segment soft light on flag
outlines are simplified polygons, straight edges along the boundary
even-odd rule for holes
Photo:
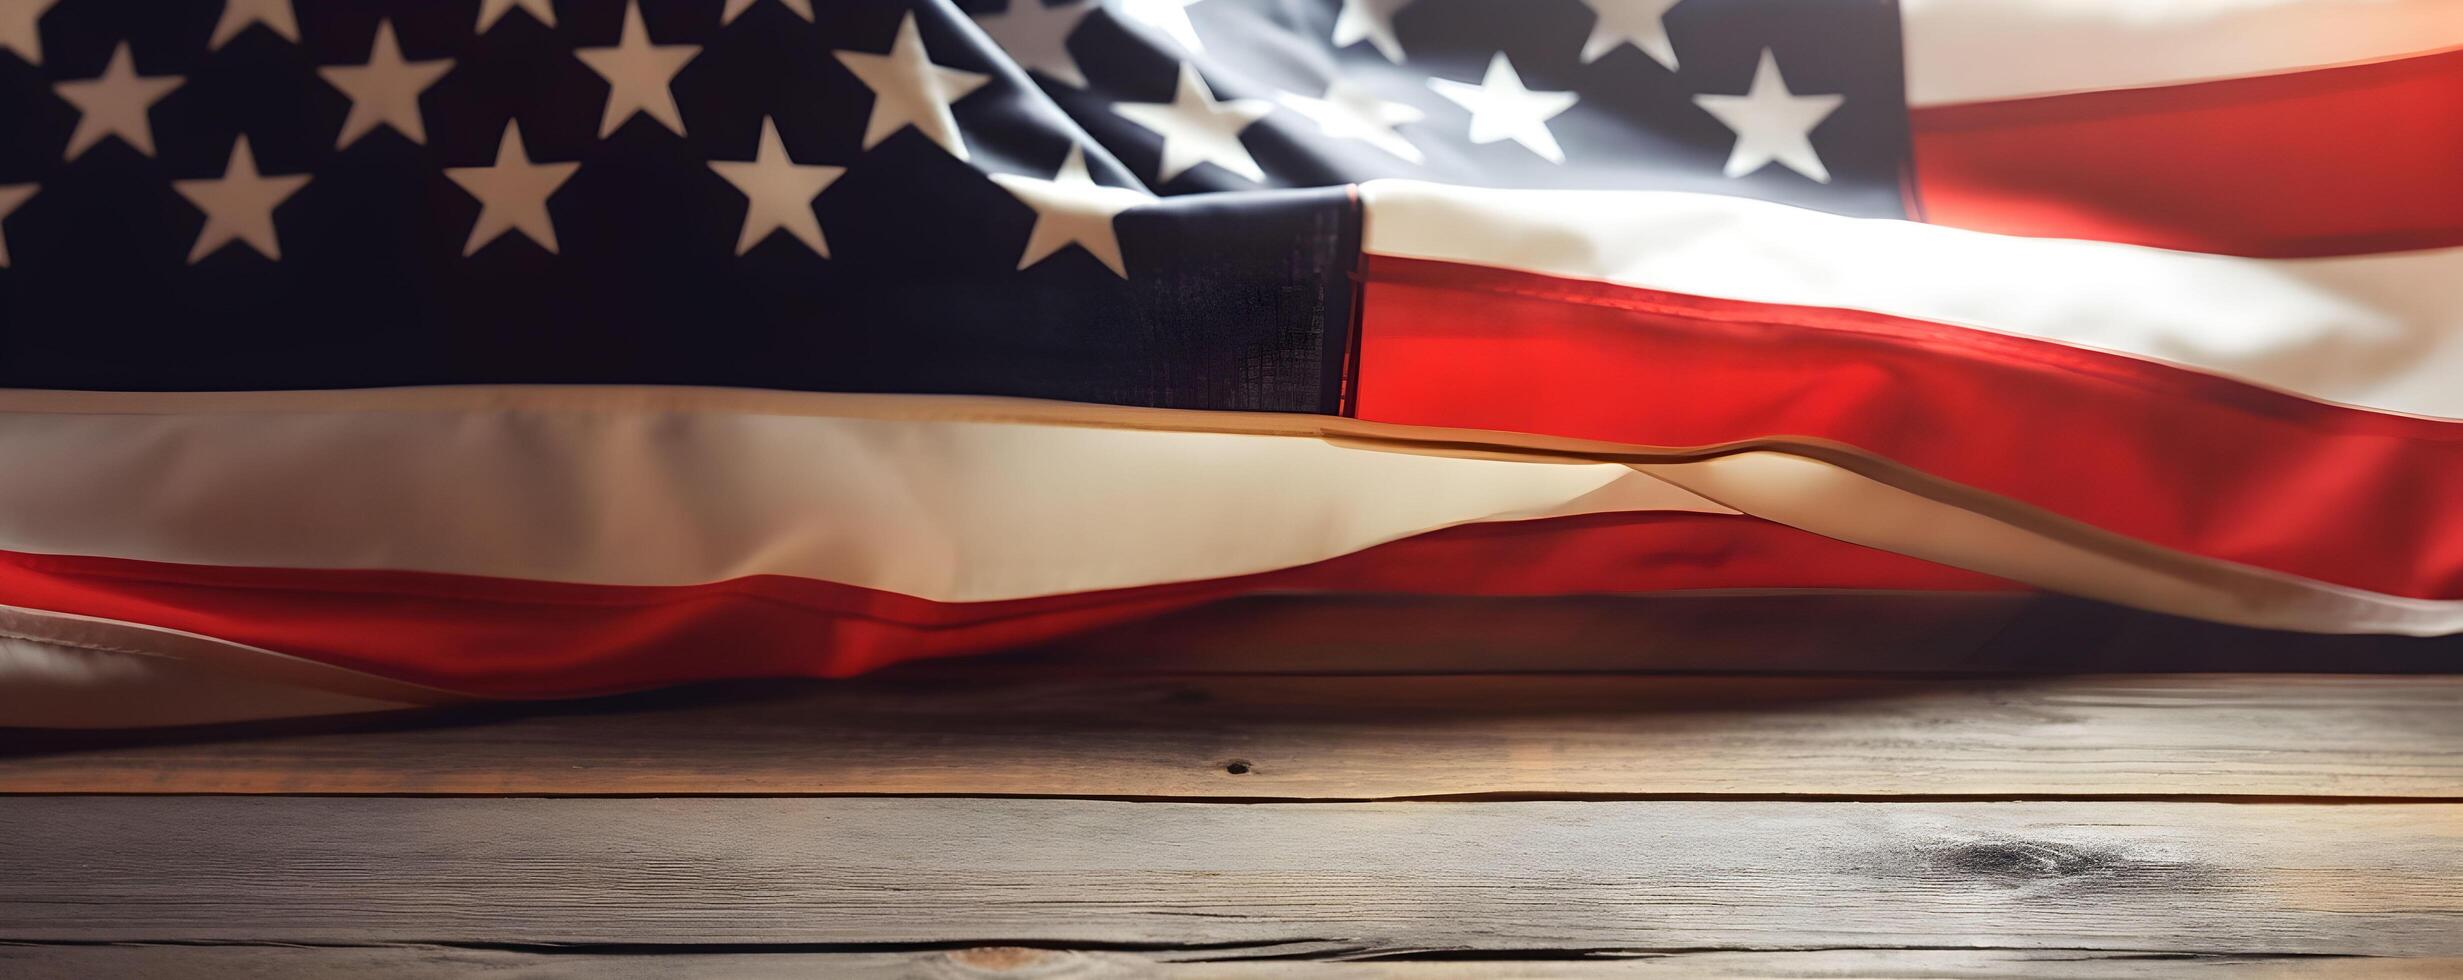
[[[723,677],[848,674],[908,658],[982,651],[1256,590],[1519,595],[1706,589],[2055,589],[2227,622],[2324,632],[2463,632],[2463,85],[2463,7],[2446,0],[1059,0],[346,0],[232,0],[171,14],[102,0],[0,0],[0,632],[0,687],[58,701],[65,671],[128,685],[198,674],[318,692],[315,709],[485,696],[556,697]],[[171,666],[92,671],[131,650]]]

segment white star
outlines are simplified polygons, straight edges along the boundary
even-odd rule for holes
[[[697,45],[651,45],[637,0],[627,5],[621,42],[613,47],[575,49],[574,55],[598,73],[611,85],[599,136],[606,137],[636,112],[649,116],[681,136],[685,128],[670,88],[675,75],[701,52]]]
[[[0,185],[0,222],[4,222],[8,215],[38,192],[39,184],[26,184],[24,185]],[[4,224],[0,224],[0,268],[7,268],[9,261]]]
[[[41,65],[43,56],[38,21],[58,0],[0,0],[0,49],[15,50],[29,65]]]
[[[1055,6],[1043,6],[1043,0],[1011,0],[1004,13],[976,15],[977,24],[1021,67],[1039,72],[1048,78],[1074,88],[1084,88],[1089,83],[1066,46],[1067,39],[1092,10],[1094,0],[1074,0]]]
[[[1016,268],[1023,270],[1073,244],[1083,249],[1123,279],[1127,275],[1113,220],[1117,214],[1152,202],[1154,197],[1140,189],[1110,187],[1094,184],[1084,164],[1082,148],[1073,144],[1057,175],[1051,180],[1004,174],[990,174],[990,178],[1036,212],[1037,218]]]
[[[1338,49],[1366,40],[1391,63],[1400,64],[1404,59],[1404,53],[1392,22],[1396,14],[1414,0],[1344,0],[1332,29],[1332,44]]]
[[[1596,14],[1596,21],[1581,53],[1581,61],[1587,65],[1626,43],[1632,43],[1664,67],[1672,71],[1678,68],[1678,60],[1664,26],[1663,15],[1682,0],[1583,0]]]
[[[454,67],[450,60],[405,63],[389,21],[379,20],[367,64],[320,66],[318,72],[328,83],[345,94],[353,103],[335,143],[338,150],[380,125],[389,125],[414,143],[425,143],[424,121],[419,104],[419,94]]]
[[[1774,161],[1818,182],[1829,183],[1830,175],[1809,140],[1809,132],[1845,100],[1841,94],[1795,95],[1790,92],[1769,48],[1762,52],[1748,95],[1695,95],[1694,102],[1736,132],[1737,138],[1723,171],[1730,178],[1747,175]]]
[[[873,92],[874,101],[862,145],[867,150],[910,124],[961,161],[970,158],[949,106],[988,82],[988,75],[946,68],[929,61],[912,12],[903,17],[890,50],[884,54],[840,50],[832,53]]]
[[[494,163],[490,166],[445,168],[445,174],[481,203],[482,210],[465,245],[464,255],[469,255],[508,232],[519,232],[552,253],[559,251],[547,201],[580,165],[574,162],[535,164],[530,161],[516,122],[508,122]]]
[[[1288,92],[1280,93],[1275,98],[1285,107],[1315,122],[1326,137],[1338,139],[1357,139],[1411,163],[1423,163],[1423,154],[1415,145],[1393,130],[1395,125],[1420,121],[1425,115],[1419,108],[1407,104],[1382,100],[1366,89],[1338,77],[1331,81],[1323,99],[1311,98]]]
[[[720,22],[722,26],[729,24],[760,0],[728,0],[722,11]],[[814,15],[810,0],[780,0],[781,4],[806,21],[814,20]]]
[[[1572,92],[1528,91],[1503,51],[1494,54],[1480,85],[1433,77],[1427,82],[1436,93],[1472,112],[1468,137],[1476,145],[1511,139],[1550,162],[1562,164],[1565,156],[1545,122],[1575,105],[1579,98]]]
[[[124,42],[117,47],[102,75],[94,79],[57,82],[56,93],[79,109],[82,114],[66,148],[65,158],[73,160],[104,138],[117,135],[142,154],[153,156],[154,148],[148,108],[184,81],[178,76],[136,76],[129,46]]]
[[[478,33],[484,33],[517,7],[527,13],[543,26],[553,27],[556,22],[551,0],[482,0],[476,28]]]
[[[174,188],[207,216],[188,260],[192,264],[234,241],[243,242],[268,258],[279,260],[280,254],[272,211],[311,179],[308,175],[260,176],[245,136],[237,138],[223,178],[172,181]]]
[[[1162,34],[1190,53],[1202,53],[1203,46],[1185,9],[1201,0],[1117,0],[1115,9],[1118,16],[1128,21],[1140,24]]]
[[[299,32],[291,0],[225,0],[225,4],[209,41],[209,50],[217,50],[252,24],[261,23],[275,33],[295,43],[299,41]]]
[[[830,254],[812,202],[845,172],[843,167],[797,164],[789,157],[772,119],[765,117],[755,160],[751,162],[712,161],[709,166],[749,199],[736,253],[740,256],[776,231],[784,230],[826,259]]]
[[[1238,133],[1272,111],[1273,103],[1261,99],[1239,99],[1217,102],[1194,66],[1184,62],[1180,67],[1176,93],[1172,103],[1124,103],[1113,106],[1116,113],[1164,138],[1157,183],[1167,182],[1200,163],[1212,163],[1254,181],[1264,181],[1265,174],[1240,141]]]

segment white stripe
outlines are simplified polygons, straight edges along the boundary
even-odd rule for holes
[[[1909,105],[1917,107],[2157,85],[2295,71],[2314,67],[2389,59],[2463,46],[2463,2],[2452,0],[1901,0]]]
[[[0,549],[229,566],[407,570],[602,584],[676,585],[767,573],[827,580],[944,601],[985,601],[1224,577],[1297,566],[1455,524],[1594,512],[1663,509],[1719,512],[1723,509],[1618,465],[1547,465],[1386,453],[1282,436],[684,410],[536,411],[507,405],[489,409],[140,414],[0,413]]]
[[[2463,630],[2463,603],[2394,597],[2156,548],[2039,513],[2018,522],[1986,514],[2026,509],[1915,473],[1876,477],[1823,458],[1842,449],[1767,441],[1764,450],[1718,454],[1317,417],[1129,409],[967,397],[821,395],[717,389],[513,387],[191,394],[0,391],[0,548],[228,565],[410,569],[582,582],[681,583],[766,571],[802,575],[945,599],[992,598],[1224,576],[1298,564],[1450,524],[1579,513],[1667,510],[1747,514],[1853,542],[2149,609],[2249,625],[2331,632],[2445,633]],[[398,686],[179,631],[0,605],[0,634],[95,649],[153,653],[365,696],[412,700]]]
[[[2463,248],[2330,258],[2257,259],[2179,252],[2114,243],[2013,237],[1903,221],[1856,219],[1727,196],[1665,192],[1469,190],[1417,182],[1377,181],[1362,186],[1369,253],[1459,262],[1726,299],[1869,311],[2010,334],[2158,360],[2334,403],[2444,419],[2463,415]]]
[[[209,677],[226,678],[231,691],[254,690],[249,696],[267,705],[289,703],[301,706],[300,713],[369,710],[469,700],[465,696],[369,674],[252,645],[160,625],[0,604],[0,699],[0,725],[75,725],[74,718],[99,705],[70,689],[106,691],[125,685],[162,694],[169,689],[146,679],[173,678],[210,686]],[[87,654],[160,658],[158,670],[108,657],[83,658]],[[201,718],[218,710],[210,705],[165,710]],[[133,719],[110,724],[187,723]],[[65,709],[62,714],[44,715],[47,706]],[[57,698],[69,699],[75,704],[51,704]],[[199,688],[197,694],[213,696],[211,688]],[[140,716],[150,710],[132,703]]]
[[[417,705],[365,698],[231,673],[167,656],[87,649],[0,634],[0,727],[100,728],[211,724],[289,717],[398,710]]]

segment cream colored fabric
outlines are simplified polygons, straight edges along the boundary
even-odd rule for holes
[[[2463,46],[2463,5],[2450,0],[1900,0],[1908,100],[1918,107],[2264,75],[2338,64],[2376,61]]]
[[[2388,596],[2152,547],[1829,444],[1780,438],[1719,447],[1647,447],[1519,434],[1392,425],[1334,417],[1135,409],[978,397],[825,395],[684,388],[488,387],[208,394],[0,392],[0,449],[44,464],[0,477],[0,531],[10,548],[225,564],[475,571],[579,582],[674,581],[776,569],[954,601],[1119,584],[1178,581],[1287,567],[1460,522],[1654,509],[1749,514],[1833,537],[2161,611],[2239,623],[2324,632],[2463,632],[2463,603]],[[588,477],[645,481],[652,489],[600,495]],[[792,457],[798,445],[851,453],[817,460]],[[97,425],[63,441],[42,430],[82,422]],[[116,435],[135,449],[79,453]],[[759,515],[789,543],[766,548]],[[707,529],[704,534],[637,525],[654,521]],[[1133,532],[1109,537],[1100,525],[1116,517]],[[10,414],[27,441],[7,449]],[[1218,499],[1201,473],[1237,489]],[[748,419],[770,439],[738,440]],[[1017,446],[1037,446],[1055,455],[1009,456]]]
[[[0,635],[0,727],[109,728],[213,724],[290,717],[359,713],[406,709],[417,705],[342,694],[286,682],[259,679],[246,672],[210,666],[168,656],[93,650]]]
[[[813,578],[948,602],[999,600],[1227,577],[1302,565],[1457,524],[1612,511],[1725,509],[1613,464],[1548,465],[1377,452],[1282,436],[942,420],[806,416],[696,409],[558,408],[443,407],[433,410],[134,413],[0,412],[0,550],[223,566],[405,570],[595,584],[682,585],[766,574]]]

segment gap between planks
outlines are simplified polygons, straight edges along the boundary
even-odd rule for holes
[[[1421,676],[1200,675],[1066,679],[885,677],[397,717],[167,733],[3,733],[0,793],[491,795],[885,795],[1224,800],[1502,799],[2205,799],[2367,801],[2463,800],[2463,676],[2196,674],[1976,678],[1520,674]]]
[[[1115,980],[1157,976],[1180,980],[1283,980],[1300,976],[1338,980],[1488,980],[1501,976],[1537,980],[1674,977],[1835,978],[2039,978],[2043,980],[2166,980],[2228,977],[2261,980],[2380,980],[2463,975],[2463,958],[2295,957],[2149,953],[2106,950],[1867,950],[1643,952],[1597,951],[1598,958],[1356,961],[1292,960],[1224,961],[1239,955],[1292,955],[1284,946],[1219,951],[1152,952],[981,947],[919,952],[695,951],[690,948],[619,953],[455,949],[443,947],[150,946],[0,946],[0,972],[19,980],[86,980],[93,977],[178,977],[184,980],[266,980],[305,976],[349,976],[362,980],[425,980],[436,976],[515,975],[527,980],[862,980],[961,978],[1035,980]]]

